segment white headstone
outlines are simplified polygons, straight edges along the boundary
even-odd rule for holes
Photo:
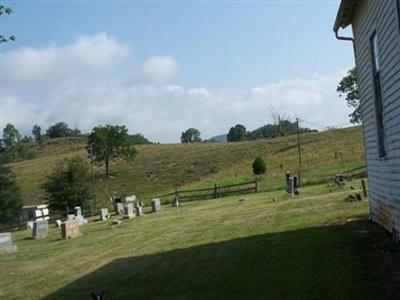
[[[126,218],[133,219],[131,218],[135,217],[134,211],[134,207],[132,203],[127,203],[125,207],[124,208],[124,218]]]
[[[12,237],[10,232],[6,232],[4,233],[0,233],[0,254],[5,253],[9,254],[17,251],[17,246],[12,244]]]
[[[152,200],[152,212],[156,212],[161,211],[162,207],[161,208],[161,203],[159,198],[156,198]]]
[[[48,233],[48,221],[46,220],[38,220],[33,223],[32,236],[36,239],[43,239],[47,237]]]

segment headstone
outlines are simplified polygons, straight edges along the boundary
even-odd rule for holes
[[[108,208],[103,208],[101,209],[100,210],[100,220],[103,221],[107,220],[109,217]]]
[[[125,197],[125,202],[129,203],[130,202],[135,202],[136,200],[136,195],[130,195],[132,196]]]
[[[59,219],[57,219],[56,222],[56,227],[59,228],[61,227],[62,221]]]
[[[159,198],[156,198],[152,200],[152,212],[156,212],[161,211],[162,207],[161,208],[161,203]]]
[[[28,229],[32,230],[33,228],[33,221],[28,221],[27,224],[27,229]]]
[[[179,197],[178,196],[174,196],[172,202],[172,206],[175,207],[179,207],[180,205],[179,201]]]
[[[48,233],[48,221],[44,220],[38,220],[33,223],[32,236],[36,239],[44,239],[47,237]]]
[[[124,218],[126,218],[131,219],[135,217],[134,211],[134,207],[132,203],[127,203],[125,207],[124,208]]]
[[[289,177],[288,192],[291,196],[293,199],[294,197],[294,181],[293,177]]]
[[[0,233],[0,254],[5,253],[9,254],[17,251],[17,246],[12,244],[12,237],[10,232],[6,232],[4,233]]]
[[[68,220],[62,223],[61,228],[61,234],[63,239],[72,239],[78,237],[80,234],[79,225],[78,220],[72,219],[70,220]]]
[[[139,205],[135,207],[136,211],[136,216],[141,216],[145,215],[143,213],[143,207]]]
[[[239,201],[244,202],[242,201],[246,201],[246,198],[244,197],[240,197]]]
[[[75,208],[74,206],[75,214],[75,218],[78,222],[80,226],[86,224],[87,222],[84,218],[84,216],[82,214],[82,210],[80,206],[76,206]]]
[[[118,215],[123,215],[124,213],[124,208],[123,203],[119,202],[117,202],[116,204],[115,202],[114,210],[115,208],[115,213]]]

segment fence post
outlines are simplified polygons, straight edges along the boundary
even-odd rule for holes
[[[222,197],[222,188],[220,183],[218,186],[219,193],[219,197]]]
[[[258,177],[255,177],[255,191],[257,194],[258,190]]]
[[[363,193],[364,198],[366,198],[368,196],[366,188],[366,185],[364,179],[361,180],[361,181]]]
[[[214,198],[217,198],[217,185],[215,182],[214,187]]]

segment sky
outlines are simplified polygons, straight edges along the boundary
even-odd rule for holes
[[[272,122],[270,107],[282,114],[303,120],[303,126],[319,129],[347,124],[350,110],[336,92],[336,85],[354,63],[351,43],[336,40],[332,28],[340,1],[117,1],[2,1],[13,10],[13,14],[0,17],[0,33],[8,35],[16,35],[16,42],[1,43],[0,127],[12,122],[23,134],[29,134],[35,123],[46,129],[57,121],[63,121],[86,132],[98,125],[111,124],[126,125],[131,133],[142,133],[152,141],[166,143],[179,142],[181,132],[191,127],[199,129],[203,139],[228,132],[229,128],[239,123],[251,130]]]

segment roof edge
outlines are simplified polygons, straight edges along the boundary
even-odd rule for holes
[[[338,32],[339,28],[344,28],[351,24],[354,13],[355,13],[356,7],[360,1],[361,0],[342,0],[340,4],[335,22],[334,26],[333,28],[334,32]]]

